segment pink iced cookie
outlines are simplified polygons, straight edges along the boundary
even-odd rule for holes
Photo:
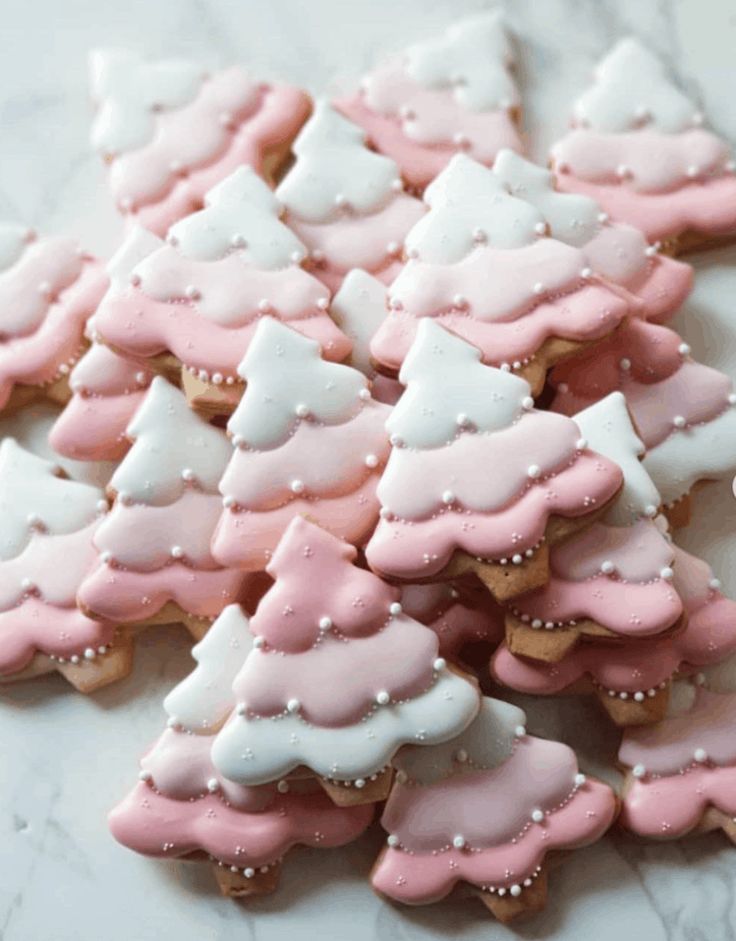
[[[736,235],[736,177],[727,142],[703,128],[703,115],[671,81],[662,62],[634,38],[621,40],[598,65],[593,86],[576,101],[572,121],[573,129],[552,148],[551,156],[560,189],[594,198],[614,220],[631,224],[642,231],[650,241],[661,240],[680,251]]]
[[[669,839],[681,837],[689,833],[721,828],[736,843],[736,739],[736,696],[733,691],[721,693],[683,686],[677,688],[668,718],[654,726],[626,730],[617,759],[628,771],[621,817],[622,825],[637,834],[654,839]]]
[[[481,352],[437,324],[431,317],[420,321],[415,342],[401,369],[401,381],[408,387],[386,423],[393,447],[377,493],[382,508],[380,522],[365,551],[371,568],[397,580],[413,581],[456,575],[448,569],[456,552],[473,567],[480,560],[479,575],[498,598],[504,600],[547,580],[545,533],[551,516],[580,520],[610,502],[622,485],[622,473],[614,463],[588,449],[575,422],[534,409],[528,383],[516,375],[481,364]],[[528,579],[531,564],[538,581]],[[490,576],[488,562],[496,566]]]
[[[62,237],[39,238],[30,229],[4,222],[0,227],[0,309],[2,313],[0,332],[0,408],[19,407],[35,397],[47,396],[58,401],[65,401],[68,391],[65,378],[84,347],[84,330],[87,319],[95,309],[106,288],[107,278],[100,264],[81,252],[73,239]]]
[[[582,194],[558,192],[555,175],[545,168],[537,166],[510,150],[499,152],[492,169],[513,196],[531,203],[541,212],[552,237],[582,250],[591,269],[615,284],[619,284],[638,298],[643,305],[642,314],[646,319],[659,322],[669,319],[681,305],[692,289],[694,274],[692,266],[658,253],[656,246],[650,246],[642,233],[631,225],[611,221],[596,201]]]
[[[591,685],[605,705],[617,700],[611,714],[619,721],[627,717],[621,703],[628,703],[631,725],[661,718],[665,709],[671,680],[679,673],[688,673],[718,662],[736,650],[736,604],[721,594],[718,582],[708,564],[675,547],[672,590],[682,601],[686,617],[684,630],[670,637],[646,639],[637,643],[580,645],[557,663],[541,663],[515,656],[503,645],[493,657],[491,668],[494,677],[504,685],[528,694],[549,695],[573,690],[588,691]]]
[[[335,102],[335,106],[350,119],[364,128],[371,143],[398,163],[402,176],[419,192],[443,169],[455,153],[461,151],[490,166],[498,150],[505,147],[520,151],[523,147],[517,127],[520,115],[520,98],[510,71],[513,61],[512,49],[498,12],[488,12],[461,21],[451,26],[444,35],[409,47],[403,55],[386,62],[364,78],[360,92]]]
[[[196,857],[206,853],[218,866],[215,871],[224,893],[255,894],[274,888],[282,857],[296,844],[326,848],[342,845],[358,837],[372,820],[373,805],[338,809],[313,782],[297,782],[292,789],[285,783],[255,787],[242,786],[223,777],[212,764],[210,752],[215,733],[235,705],[231,684],[253,644],[248,623],[239,606],[226,607],[203,640],[192,649],[198,667],[167,696],[164,705],[169,715],[169,726],[141,760],[140,782],[110,815],[110,828],[118,841],[140,853],[167,858]]]
[[[269,317],[262,319],[239,371],[247,388],[227,426],[235,450],[219,485],[225,505],[212,541],[212,554],[221,564],[250,571],[262,571],[292,518],[304,514],[334,535],[360,546],[371,533],[378,518],[379,507],[375,489],[391,448],[384,425],[391,409],[372,399],[365,376],[353,368],[321,359],[319,345]]]
[[[94,544],[99,554],[98,563],[79,588],[78,599],[82,610],[100,617],[127,623],[144,623],[170,612],[172,621],[188,616],[194,619],[212,620],[229,603],[243,599],[248,579],[241,572],[219,566],[210,553],[210,542],[222,505],[216,488],[231,452],[224,432],[208,424],[189,408],[181,392],[157,376],[126,430],[132,446],[112,476],[109,487],[116,499],[111,511],[94,535]]]
[[[484,697],[480,713],[464,733],[451,742],[429,749],[405,748],[396,759],[397,777],[380,822],[390,836],[372,872],[372,886],[385,895],[406,904],[425,904],[443,899],[460,882],[468,883],[497,917],[505,921],[524,910],[541,908],[546,898],[546,853],[558,850],[568,850],[592,843],[603,835],[616,815],[616,798],[608,786],[580,775],[575,755],[567,746],[526,735],[524,711],[498,700]]]
[[[83,692],[100,685],[97,669],[116,633],[111,621],[93,621],[76,609],[76,591],[94,564],[96,554],[91,541],[108,507],[103,491],[93,486],[68,479],[58,466],[23,449],[13,438],[5,438],[0,446],[0,525],[3,533],[0,543],[0,681],[58,670]]]
[[[98,108],[92,131],[92,145],[110,166],[110,187],[117,206],[124,215],[162,236],[175,221],[202,207],[206,192],[241,165],[249,165],[269,180],[287,157],[290,143],[310,113],[309,95],[288,85],[255,82],[239,66],[208,74],[198,64],[184,60],[144,61],[137,54],[124,50],[98,50],[92,54],[90,63],[92,96]]]
[[[575,350],[577,344],[599,341],[614,331],[628,313],[635,311],[634,297],[599,277],[591,268],[585,251],[549,236],[544,214],[530,203],[511,195],[497,174],[464,156],[456,156],[424,192],[429,211],[408,233],[405,244],[408,261],[388,290],[389,314],[371,341],[371,354],[382,369],[390,374],[398,370],[412,343],[419,323],[426,318],[435,320],[482,350],[483,361],[495,366],[507,365],[529,378],[537,394],[542,388],[547,367]]]
[[[667,328],[631,321],[595,351],[555,368],[550,379],[557,392],[551,408],[565,414],[571,414],[617,389],[624,393],[635,424],[647,451],[643,464],[659,490],[664,505],[670,508],[688,494],[696,482],[733,476],[736,466],[736,397],[729,376],[692,360],[688,345],[675,333]]]
[[[276,190],[276,194],[286,208],[285,221],[307,247],[314,273],[334,292],[339,287],[345,274],[352,268],[362,268],[388,283],[400,271],[403,242],[407,232],[425,212],[423,202],[405,192],[399,169],[393,160],[367,148],[363,130],[342,117],[325,100],[318,102],[313,115],[299,134],[293,146],[296,161]]]
[[[210,391],[230,394],[233,406],[242,392],[237,371],[261,317],[266,314],[283,321],[319,343],[327,360],[340,360],[350,353],[350,342],[328,316],[329,294],[323,284],[299,266],[306,257],[306,248],[280,220],[281,206],[264,182],[250,169],[242,167],[208,193],[205,208],[179,221],[170,229],[168,238],[132,268],[127,289],[104,299],[94,318],[95,329],[102,341],[128,356],[147,358],[170,353],[186,367],[183,379],[193,377],[212,387]]]
[[[337,803],[360,803],[385,797],[390,781],[389,766],[398,749],[407,742],[420,741],[427,745],[448,740],[465,728],[479,708],[477,685],[447,667],[439,656],[437,635],[403,613],[396,590],[368,571],[355,567],[356,549],[298,516],[290,523],[267,568],[276,583],[263,597],[250,624],[254,645],[232,685],[238,705],[217,736],[211,752],[214,764],[227,779],[249,787],[278,780],[303,767],[310,769]]]

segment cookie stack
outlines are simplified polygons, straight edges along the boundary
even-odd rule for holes
[[[118,841],[146,855],[209,862],[224,895],[255,896],[276,890],[282,865],[298,843],[327,850],[353,841],[380,819],[385,841],[369,877],[377,893],[417,905],[469,892],[502,922],[543,907],[551,862],[618,826],[655,839],[719,828],[736,841],[736,610],[707,563],[681,550],[672,535],[690,520],[693,489],[736,472],[736,394],[727,376],[695,361],[686,342],[667,325],[692,290],[693,268],[673,256],[729,241],[736,233],[736,174],[726,147],[652,54],[631,38],[614,47],[573,109],[573,129],[552,148],[550,170],[525,159],[511,42],[496,12],[470,19],[376,67],[353,96],[314,102],[301,89],[255,81],[237,66],[214,74],[183,60],[148,63],[131,52],[107,51],[92,55],[93,142],[107,164],[111,190],[127,226],[118,250],[105,266],[65,238],[45,238],[16,225],[0,226],[0,405],[19,431],[0,442],[0,677],[7,683],[55,671],[86,693],[129,673],[137,632],[180,621],[193,634],[195,670],[165,697],[165,730],[142,759],[138,783],[109,816]],[[602,723],[621,728],[621,792],[583,773],[570,747],[529,734],[517,694],[596,696]],[[38,418],[39,403],[53,410],[53,423]],[[99,479],[79,478],[85,462]]]

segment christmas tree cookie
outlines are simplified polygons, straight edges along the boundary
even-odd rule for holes
[[[591,844],[603,835],[616,816],[617,801],[610,787],[579,772],[576,756],[568,746],[527,735],[525,712],[513,705],[485,697],[476,720],[453,741],[431,748],[406,747],[396,759],[396,779],[382,816],[381,823],[389,835],[371,875],[372,886],[385,896],[407,904],[426,904],[445,898],[459,882],[467,885],[502,923],[544,907],[547,894],[547,855]]]
[[[705,685],[675,684],[668,716],[656,725],[626,730],[618,755],[619,763],[626,771],[620,824],[637,835],[656,840],[674,839],[720,829],[736,844],[736,684],[734,680],[734,658],[730,659],[714,669],[716,675],[697,678]]]
[[[535,165],[509,149],[499,152],[492,169],[513,196],[531,203],[542,213],[550,236],[582,250],[592,271],[625,288],[641,300],[643,317],[659,322],[669,319],[681,305],[692,289],[694,273],[690,265],[659,253],[656,245],[649,245],[644,235],[637,229],[625,223],[612,222],[595,200],[582,194],[558,192],[555,175],[545,168]]]
[[[632,320],[593,354],[584,354],[574,363],[562,364],[554,370],[550,378],[556,392],[551,408],[565,414],[572,414],[616,390],[623,392],[633,419],[646,450],[643,464],[659,491],[670,523],[675,526],[687,524],[690,513],[690,492],[699,482],[731,478],[736,471],[736,395],[728,375],[693,360],[688,346],[675,331]]]
[[[371,353],[381,370],[394,375],[407,354],[421,320],[432,319],[482,350],[483,362],[512,369],[529,381],[536,395],[541,391],[548,367],[609,335],[633,309],[633,299],[592,271],[584,250],[549,236],[544,215],[530,203],[511,195],[496,174],[465,156],[456,156],[424,192],[429,211],[408,233],[405,244],[408,261],[388,290],[389,314],[371,341]]]
[[[271,180],[288,155],[291,142],[310,112],[310,102],[306,92],[281,84],[257,83],[237,66],[210,74],[197,63],[177,59],[149,62],[127,49],[94,50],[90,58],[91,93],[97,109],[91,135],[92,145],[109,166],[110,186],[115,203],[127,219],[133,219],[161,236],[177,220],[201,207],[206,193],[243,163]]]
[[[350,119],[363,127],[375,148],[397,161],[403,177],[419,192],[441,171],[455,153],[462,152],[487,165],[492,163],[497,152],[502,148],[523,149],[518,129],[521,108],[519,94],[510,70],[513,64],[513,51],[498,11],[490,11],[455,22],[444,35],[410,46],[403,54],[388,60],[364,78],[359,93],[335,102],[335,106]]]
[[[224,609],[204,639],[192,649],[198,667],[167,696],[164,705],[169,715],[168,727],[142,759],[139,783],[109,815],[110,828],[117,841],[142,854],[169,859],[209,859],[223,894],[241,898],[273,892],[277,885],[283,858],[297,843],[324,849],[346,844],[357,838],[370,823],[373,813],[372,804],[338,808],[314,782],[301,781],[252,787],[235,784],[218,773],[209,757],[214,735],[235,705],[231,684],[253,645],[247,619],[236,604]]]
[[[247,787],[307,773],[318,781],[336,803],[349,805],[383,799],[390,785],[392,761],[400,747],[408,743],[434,744],[450,739],[465,728],[477,712],[479,700],[476,682],[450,668],[438,654],[438,636],[402,612],[398,590],[354,564],[357,550],[299,516],[290,523],[267,569],[276,582],[263,598],[250,624],[254,644],[233,685],[238,705],[215,739],[211,752],[214,765],[223,776]]]
[[[8,410],[20,408],[37,399],[63,403],[69,398],[68,375],[85,345],[84,330],[87,319],[94,311],[107,286],[105,271],[99,263],[80,250],[74,239],[63,237],[39,237],[27,227],[0,222],[0,409]]]
[[[308,249],[313,272],[333,291],[337,290],[345,275],[351,268],[363,268],[387,283],[392,280],[400,268],[404,236],[425,212],[423,202],[405,192],[399,169],[393,160],[367,148],[363,130],[338,114],[326,101],[322,100],[294,143],[295,163],[277,188],[276,195],[286,208],[285,221]]]
[[[101,340],[116,351],[132,357],[156,359],[155,365],[174,374],[181,372],[182,384],[190,400],[205,411],[231,412],[243,392],[237,371],[261,317],[269,314],[319,342],[327,359],[341,361],[350,351],[350,343],[328,316],[329,294],[326,288],[300,266],[308,254],[301,241],[281,222],[281,205],[267,186],[250,168],[241,167],[206,194],[205,208],[181,220],[170,228],[167,239],[132,269],[127,290],[103,301],[95,316],[95,328]]]
[[[371,533],[378,518],[379,507],[375,489],[391,448],[384,425],[391,409],[373,400],[364,374],[345,365],[328,362],[321,357],[318,344],[268,316],[261,320],[239,371],[247,388],[227,426],[235,450],[219,485],[225,506],[212,542],[213,555],[222,565],[254,571],[263,570],[292,518],[304,514],[334,535],[360,546]]]
[[[77,609],[75,592],[94,564],[96,553],[91,542],[108,507],[102,489],[69,479],[57,465],[24,449],[13,438],[5,437],[0,445],[0,674],[0,682],[24,679],[57,670],[80,691],[89,692],[126,674],[130,668],[130,644],[117,634],[112,620],[92,620]]]
[[[727,142],[704,128],[704,115],[672,81],[663,63],[636,39],[631,37],[619,41],[598,65],[593,85],[574,103],[572,130],[552,147],[551,161],[560,189],[594,198],[614,220],[634,225],[651,241],[659,240],[673,254],[731,240],[736,234],[736,170]]]
[[[614,463],[590,450],[574,421],[559,422],[554,414],[534,409],[528,382],[510,372],[483,365],[480,351],[443,328],[431,317],[419,322],[416,339],[399,375],[407,389],[387,422],[393,448],[377,490],[382,516],[365,552],[371,568],[389,578],[411,582],[452,578],[474,570],[498,600],[504,601],[547,582],[549,548],[595,520],[608,506],[622,485],[622,473]]]
[[[156,377],[126,432],[133,445],[112,476],[108,489],[115,500],[111,511],[94,535],[94,544],[99,555],[97,564],[80,586],[78,598],[82,610],[91,616],[139,626],[183,620],[195,636],[201,635],[226,605],[243,599],[249,581],[243,573],[219,566],[210,553],[210,542],[222,505],[216,488],[231,452],[225,433],[207,423],[189,408],[183,394],[160,377]]]

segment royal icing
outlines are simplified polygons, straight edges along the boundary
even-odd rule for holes
[[[250,168],[241,167],[207,193],[204,209],[182,219],[171,228],[166,245],[162,242],[133,268],[126,291],[104,299],[93,322],[102,340],[128,356],[148,357],[170,352],[204,380],[231,385],[237,381],[237,370],[261,317],[266,314],[288,323],[297,330],[319,342],[327,359],[341,360],[350,352],[350,343],[328,316],[329,298],[324,286],[299,266],[306,258],[306,248],[280,220],[281,206],[267,186]]]
[[[225,434],[191,411],[182,393],[160,377],[156,377],[125,432],[133,444],[113,475],[108,486],[115,496],[113,511],[94,535],[100,561],[79,589],[79,600],[83,609],[122,621],[145,620],[158,612],[168,601],[174,601],[183,611],[196,616],[213,618],[228,604],[239,599],[246,583],[241,573],[217,565],[210,552],[210,541],[219,513],[218,484],[231,452]]]
[[[291,522],[267,567],[276,584],[263,598],[250,624],[255,643],[233,685],[239,706],[215,739],[211,754],[215,765],[228,779],[251,786],[279,779],[303,763],[319,776],[360,783],[381,771],[405,742],[437,743],[452,738],[468,724],[479,707],[476,687],[450,670],[438,656],[437,636],[402,613],[397,592],[370,573],[354,567],[355,549],[299,516]]]
[[[297,160],[275,192],[286,208],[286,221],[308,248],[315,273],[333,290],[337,288],[346,272],[354,267],[364,268],[386,281],[392,280],[399,268],[403,240],[408,230],[425,212],[422,202],[403,192],[403,184],[396,162],[367,148],[363,129],[344,118],[325,101],[317,101],[314,113],[298,136],[292,147]]]
[[[713,236],[731,233],[736,227],[736,177],[728,146],[721,138],[702,128],[703,115],[671,81],[662,62],[634,38],[621,39],[597,67],[594,85],[577,100],[573,114],[573,129],[552,148],[552,160],[560,188],[592,197],[617,221],[632,223],[650,239],[673,238],[690,231]]]
[[[610,499],[621,485],[621,471],[611,462],[587,449],[574,422],[560,423],[548,413],[534,410],[528,383],[513,374],[482,365],[481,352],[427,318],[420,321],[416,339],[399,376],[408,388],[387,422],[393,448],[376,493],[382,505],[380,522],[366,549],[368,561],[375,570],[409,581],[441,573],[456,550],[485,559],[521,564],[543,540],[549,515],[581,516]],[[493,476],[486,473],[490,462],[494,468]]]
[[[37,652],[62,661],[93,660],[112,640],[114,627],[111,623],[92,621],[76,609],[76,590],[94,563],[93,535],[108,506],[103,492],[94,486],[68,479],[57,465],[24,449],[11,438],[5,438],[0,445],[0,522],[3,528],[0,543],[0,674],[12,674],[29,665]]]
[[[485,361],[495,365],[508,364],[519,370],[553,337],[582,342],[600,339],[612,332],[631,308],[630,302],[592,273],[583,250],[546,236],[547,227],[541,212],[530,203],[512,196],[495,173],[465,156],[456,156],[424,192],[429,211],[408,233],[405,244],[409,260],[389,288],[388,299],[390,313],[371,341],[371,355],[387,370],[398,370],[422,319],[433,318],[482,350]]]
[[[689,356],[689,348],[676,333],[666,328],[631,321],[592,355],[584,354],[573,363],[556,367],[551,378],[557,392],[551,408],[568,415],[616,389],[623,392],[636,427],[647,450],[643,465],[658,489],[665,505],[673,504],[687,494],[697,481],[732,476],[736,467],[736,396],[730,379],[721,372],[696,362]]]
[[[491,164],[498,150],[505,147],[521,151],[522,145],[516,126],[520,99],[510,69],[513,63],[512,50],[499,12],[493,11],[466,18],[450,26],[444,35],[410,46],[403,55],[385,62],[366,77],[358,94],[336,102],[336,108],[364,128],[375,148],[397,160],[403,175],[414,188],[421,190],[447,163],[457,151],[466,152],[483,163]]]
[[[518,897],[538,873],[546,852],[593,842],[603,834],[615,816],[615,799],[609,787],[580,775],[574,753],[565,745],[527,736],[524,713],[517,707],[485,697],[479,714],[466,730],[448,745],[422,750],[412,746],[403,750],[397,759],[397,778],[380,821],[388,834],[387,844],[372,874],[372,886],[391,898],[408,903],[430,902],[445,897],[458,882],[466,882],[483,891]]]
[[[389,409],[371,399],[365,376],[351,367],[322,360],[318,344],[268,316],[262,319],[239,371],[248,386],[227,427],[236,448],[219,485],[225,509],[213,539],[213,555],[224,564],[254,570],[263,569],[291,518],[304,513],[335,535],[359,545],[374,528],[379,508],[374,489],[388,455],[389,444],[384,425]]]
[[[645,318],[659,321],[668,319],[680,306],[692,289],[694,274],[691,266],[658,253],[655,247],[650,247],[641,231],[629,225],[611,222],[595,200],[581,194],[560,192],[556,189],[555,175],[545,168],[535,165],[509,149],[498,153],[492,169],[512,195],[531,203],[542,213],[550,235],[557,240],[582,250],[591,269],[616,284],[620,284],[643,301]]]
[[[200,207],[205,193],[240,165],[247,164],[263,174],[272,170],[271,161],[283,159],[291,140],[308,115],[310,106],[306,93],[284,85],[270,85],[254,82],[238,66],[210,74],[196,63],[180,60],[147,62],[131,51],[111,49],[92,52],[90,63],[92,97],[98,107],[91,135],[92,145],[110,165],[110,187],[121,212],[162,235],[173,221]]]
[[[0,408],[7,405],[14,388],[31,386],[40,389],[66,375],[82,349],[85,322],[97,305],[105,289],[106,281],[104,272],[98,263],[82,253],[73,239],[63,237],[37,238],[34,232],[16,225],[1,223],[0,228],[0,388]]]

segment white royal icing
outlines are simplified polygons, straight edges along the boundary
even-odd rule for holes
[[[350,367],[325,361],[321,358],[319,344],[270,317],[263,317],[260,322],[238,371],[247,383],[247,390],[228,423],[228,431],[249,447],[259,449],[274,447],[284,442],[303,418],[331,425],[344,423],[354,416],[363,404],[361,393],[367,394],[367,381],[364,375]]]
[[[406,54],[406,71],[413,80],[420,84],[433,89],[451,88],[458,103],[472,111],[485,111],[506,109],[519,103],[518,93],[508,69],[513,61],[512,51],[499,11],[493,11],[464,19],[452,25],[443,36],[410,46]]]
[[[364,130],[343,117],[324,99],[316,103],[313,115],[298,135],[292,148],[296,156],[296,162],[277,189],[276,194],[290,213],[307,222],[327,222],[339,216],[342,211],[348,209],[360,214],[372,213],[383,207],[394,195],[394,185],[400,178],[399,170],[394,160],[366,148]]]
[[[155,136],[157,113],[181,107],[195,98],[206,75],[201,65],[183,60],[173,59],[152,63],[146,62],[134,52],[118,49],[99,49],[90,54],[90,74],[92,98],[99,106],[92,128],[91,138],[93,147],[106,156],[113,156],[142,147]]]
[[[34,533],[41,532],[53,535],[68,534],[85,527],[92,523],[106,505],[102,491],[95,487],[62,477],[58,466],[25,450],[13,438],[5,438],[0,445],[0,560],[5,561],[19,555],[28,545]]]
[[[447,166],[426,189],[423,198],[430,211],[417,222],[407,235],[405,245],[408,255],[430,263],[451,264],[464,258],[480,243],[499,248],[518,248],[531,244],[539,238],[539,226],[544,227],[544,219],[539,210],[526,201],[511,196],[502,182],[492,171],[466,156],[460,154],[454,156]]]
[[[639,517],[653,516],[661,502],[659,491],[641,460],[645,452],[644,444],[636,433],[627,408],[625,396],[620,392],[613,392],[605,398],[580,412],[573,417],[587,443],[589,448],[610,459],[620,466],[624,476],[624,485],[615,503],[606,514],[605,522],[623,527]]]
[[[688,97],[672,83],[662,62],[635,38],[629,37],[618,42],[596,68],[594,85],[579,98],[574,107],[574,115],[577,123],[598,131],[617,133],[635,129],[645,125],[663,132],[677,133],[692,127],[698,122],[698,111]]]
[[[370,341],[387,315],[386,296],[386,286],[376,278],[361,269],[353,269],[345,277],[339,290],[332,300],[330,311],[332,317],[340,328],[354,342],[350,359],[351,364],[371,379],[376,373],[371,361]]]
[[[225,608],[210,628],[204,638],[192,648],[192,655],[198,666],[167,695],[164,701],[164,708],[171,719],[186,730],[211,734],[223,723],[235,705],[232,684],[252,648],[253,638],[249,629],[249,622],[239,605],[233,604]]]
[[[120,500],[155,505],[164,505],[176,501],[189,485],[210,493],[217,493],[217,486],[230,457],[231,450],[225,434],[205,421],[190,408],[184,395],[162,377],[155,377],[143,402],[129,424],[125,434],[135,442],[111,478],[110,485]]]

